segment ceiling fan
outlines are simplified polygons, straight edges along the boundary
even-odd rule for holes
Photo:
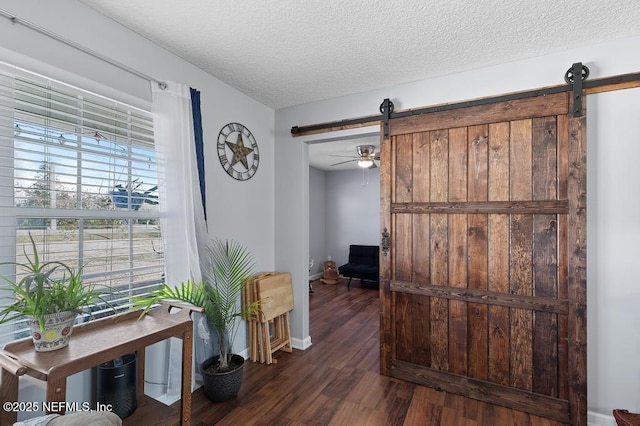
[[[357,155],[358,156],[329,155],[333,157],[339,157],[350,158],[352,159],[332,164],[330,166],[334,166],[351,162],[357,162],[358,166],[364,168],[364,169],[377,167],[376,161],[380,161],[380,153],[375,153],[375,145],[360,145],[356,147]]]

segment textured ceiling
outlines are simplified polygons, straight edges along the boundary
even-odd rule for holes
[[[181,57],[256,100],[275,109],[346,95],[549,53],[602,41],[640,34],[640,6],[637,0],[539,0],[524,1],[504,0],[307,0],[251,0],[239,1],[205,0],[79,0],[89,6]]]
[[[604,41],[640,34],[640,6],[637,0],[375,0],[249,0],[239,1],[205,0],[79,0],[84,4],[111,18],[267,106],[276,109],[382,88],[457,72],[551,53]],[[331,166],[337,158],[329,155],[355,155],[355,146],[368,140],[310,145],[310,165],[327,170],[340,170],[348,166]]]

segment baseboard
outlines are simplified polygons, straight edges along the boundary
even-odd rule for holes
[[[315,280],[321,278],[323,275],[323,273],[321,272],[311,275],[309,275],[309,279],[311,280]]]
[[[291,338],[291,344],[293,348],[301,350],[305,350],[309,348],[312,345],[310,336],[308,336],[304,339]]]
[[[243,350],[237,353],[237,354],[242,356],[245,360],[250,358],[249,353],[249,348],[247,348]]]
[[[594,412],[588,411],[588,426],[616,426],[616,422],[612,415],[606,415]]]

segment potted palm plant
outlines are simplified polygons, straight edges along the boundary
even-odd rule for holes
[[[84,285],[82,275],[83,266],[76,270],[59,261],[41,262],[33,236],[29,235],[33,251],[32,258],[24,251],[27,262],[23,263],[16,262],[4,263],[16,266],[16,275],[20,272],[26,273],[17,282],[6,277],[1,277],[6,285],[0,287],[0,291],[10,295],[1,298],[8,301],[0,311],[0,324],[19,319],[26,318],[31,331],[35,350],[39,352],[51,351],[67,346],[73,330],[73,325],[78,314],[87,313],[90,306],[100,302],[110,306],[102,297],[107,292],[99,291],[95,285]]]
[[[243,309],[240,304],[240,300],[244,286],[253,275],[254,261],[252,254],[238,242],[214,239],[207,246],[211,269],[203,272],[203,279],[197,282],[191,280],[172,287],[165,283],[163,287],[153,291],[149,297],[134,297],[132,305],[133,309],[143,309],[142,315],[161,300],[185,302],[202,308],[209,324],[216,334],[219,354],[204,361],[201,366],[203,377],[203,386],[205,394],[211,401],[220,402],[235,398],[240,388],[243,374],[244,358],[231,352],[238,328],[238,321],[241,317],[251,313],[257,309],[257,303],[251,304]]]

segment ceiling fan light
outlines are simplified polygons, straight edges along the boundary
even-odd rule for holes
[[[376,146],[370,145],[360,145],[356,147],[356,150],[358,154],[358,156],[362,157],[366,157],[374,153],[375,147]]]
[[[373,164],[373,160],[368,158],[364,158],[366,159],[361,159],[357,161],[358,166],[364,168],[368,168],[372,166]]]

